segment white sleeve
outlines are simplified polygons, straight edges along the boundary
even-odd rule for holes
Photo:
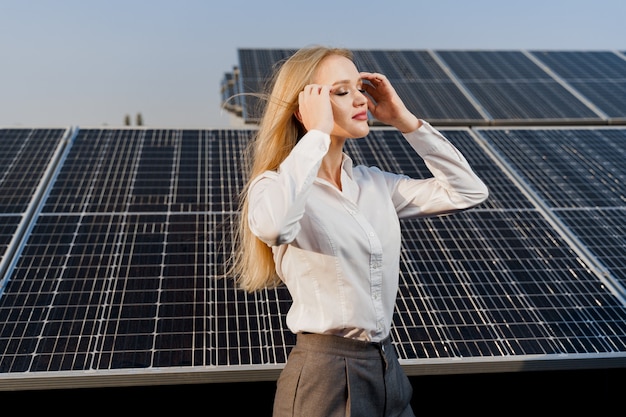
[[[474,172],[461,152],[455,147],[438,131],[426,122],[422,121],[422,126],[413,132],[404,134],[407,141],[423,160],[433,175],[430,179],[412,179],[407,176],[397,177],[392,194],[398,215],[402,218],[420,216],[428,216],[444,214],[473,207],[487,200],[489,192],[485,184]]]
[[[253,180],[248,191],[248,220],[251,231],[260,239],[270,246],[278,245],[291,242],[299,232],[300,228],[299,222],[304,213],[305,204],[322,161],[330,146],[330,135],[317,130],[311,130],[302,137],[287,157],[281,164],[277,171],[267,171]]]

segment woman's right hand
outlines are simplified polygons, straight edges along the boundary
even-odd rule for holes
[[[328,134],[332,132],[334,125],[333,113],[330,95],[331,87],[327,85],[309,84],[299,94],[298,98],[299,108],[297,114],[298,118],[302,123],[307,131],[314,130],[319,130]]]

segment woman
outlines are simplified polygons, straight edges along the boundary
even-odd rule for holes
[[[483,202],[489,192],[457,149],[425,121],[419,119],[407,109],[386,77],[381,74],[358,71],[348,50],[334,48],[313,47],[299,50],[282,64],[276,75],[254,143],[250,178],[242,196],[241,217],[235,272],[239,287],[250,292],[285,283],[293,300],[287,316],[287,325],[298,337],[278,381],[274,405],[274,416],[413,416],[410,404],[412,388],[399,363],[389,337],[399,278],[400,232],[399,218],[439,215],[469,208]],[[368,110],[376,119],[399,130],[433,173],[433,178],[419,179],[382,171],[375,167],[355,166],[343,150],[347,139],[364,137],[369,133]]]

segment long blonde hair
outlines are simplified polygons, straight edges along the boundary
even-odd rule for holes
[[[255,136],[248,149],[251,154],[252,163],[248,175],[248,180],[240,196],[240,213],[236,233],[235,252],[231,272],[240,288],[250,293],[265,288],[272,288],[281,285],[281,280],[277,275],[271,248],[261,241],[251,232],[248,222],[248,204],[247,197],[249,186],[252,180],[267,170],[277,170],[282,161],[287,157],[296,144],[298,139],[306,133],[302,125],[295,116],[298,106],[298,95],[311,80],[318,65],[326,56],[339,55],[353,59],[352,53],[347,49],[316,46],[299,50],[278,66],[269,84],[271,92],[266,98],[266,105]]]

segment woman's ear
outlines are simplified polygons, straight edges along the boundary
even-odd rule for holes
[[[294,115],[299,122],[302,123],[302,119],[301,115],[299,111],[299,109],[294,112]]]

